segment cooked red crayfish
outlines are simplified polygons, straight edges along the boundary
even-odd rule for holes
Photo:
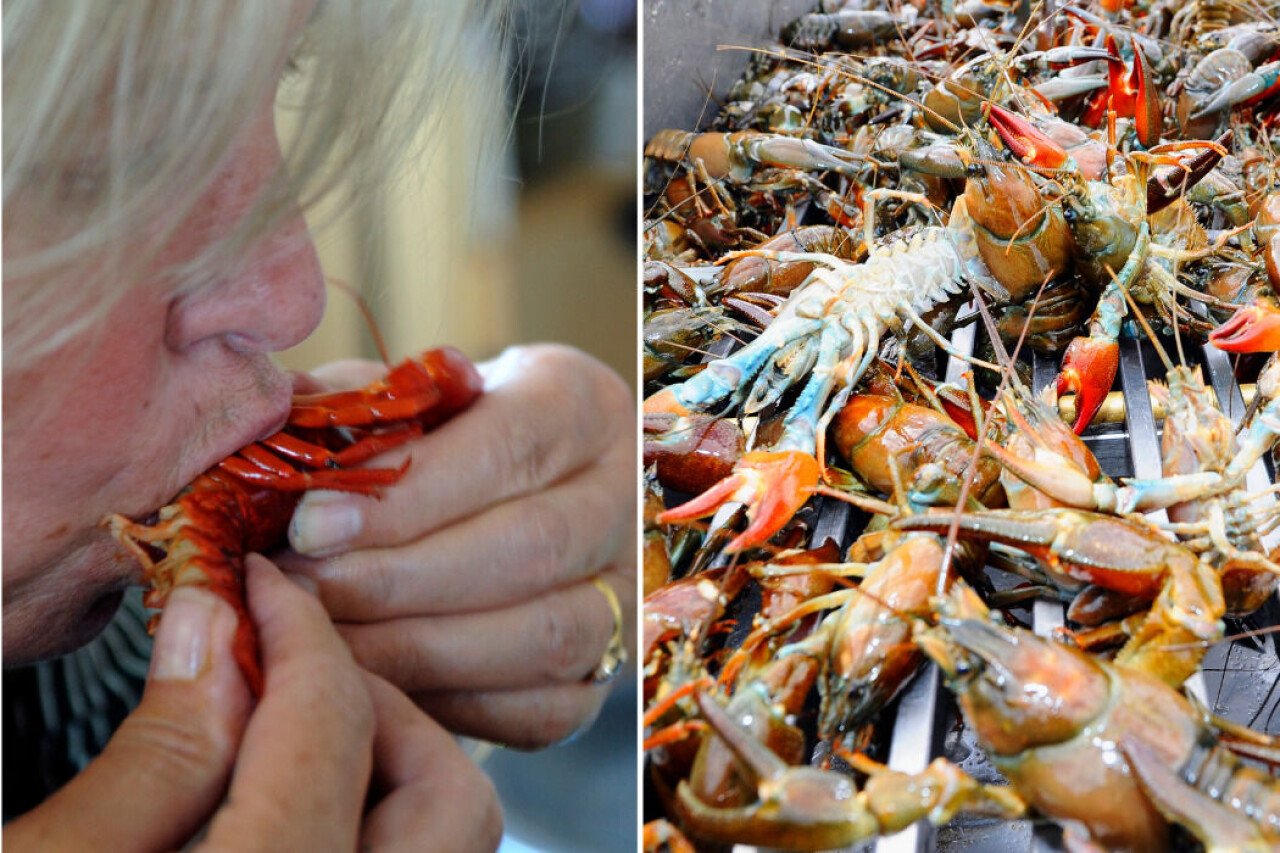
[[[144,601],[148,607],[162,608],[175,586],[204,586],[231,604],[239,618],[233,649],[237,661],[254,695],[261,694],[263,682],[257,637],[245,605],[244,556],[250,552],[282,547],[293,511],[305,490],[326,489],[376,495],[378,488],[396,483],[409,463],[396,468],[351,468],[375,455],[409,441],[469,406],[481,392],[483,382],[476,368],[458,350],[446,347],[430,350],[391,369],[386,377],[360,390],[296,396],[286,426],[276,434],[242,449],[199,476],[149,522],[138,522],[117,514],[103,520],[115,537],[141,561],[148,590]]]

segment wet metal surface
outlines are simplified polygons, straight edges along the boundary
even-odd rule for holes
[[[731,48],[767,44],[786,22],[814,9],[812,0],[771,0],[761,3],[742,3],[735,0],[647,0],[643,5],[643,48],[644,56],[643,133],[648,140],[660,129],[702,127],[719,110],[719,101],[745,70],[750,52]]]
[[[935,756],[943,755],[983,782],[1003,781],[973,739],[941,681],[937,668],[929,663],[887,711],[887,764],[905,772],[920,772]],[[1185,686],[1216,713],[1265,732],[1280,733],[1280,661],[1272,635],[1223,642],[1208,652],[1202,669]],[[1122,341],[1118,379],[1125,398],[1126,424],[1089,427],[1084,438],[1110,477],[1160,477],[1160,427],[1151,410],[1146,380],[1162,378],[1164,369],[1150,345],[1127,336]],[[880,853],[921,853],[925,851],[1026,851],[1052,853],[1063,850],[1060,829],[1050,821],[1034,818],[1010,822],[962,817],[939,829],[921,821],[903,832],[850,849]],[[816,514],[813,545],[828,537],[845,544],[854,540],[866,517],[837,502],[827,500]],[[1227,396],[1237,420],[1244,407],[1227,359],[1209,346],[1195,352],[1220,399]],[[1054,600],[1035,600],[1029,608],[1031,625],[1038,634],[1051,635],[1065,623],[1064,605]],[[1246,620],[1228,622],[1229,635],[1280,622],[1280,606],[1273,597],[1265,606]],[[1033,386],[1037,392],[1052,382],[1058,371],[1057,360],[1034,354],[1030,361]],[[973,353],[974,331],[968,326],[952,337],[952,343],[963,352]],[[1250,475],[1251,490],[1271,482],[1265,466],[1261,462]],[[966,369],[964,363],[952,357],[947,365],[946,379],[955,379]],[[738,844],[734,853],[751,853],[754,848]],[[1163,519],[1166,515],[1162,510],[1151,517]]]

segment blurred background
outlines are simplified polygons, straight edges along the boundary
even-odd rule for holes
[[[420,165],[377,204],[329,221],[321,210],[315,234],[326,274],[359,285],[375,314],[393,360],[443,342],[458,346],[474,359],[490,358],[513,343],[556,341],[575,345],[603,360],[636,388],[637,292],[637,97],[636,6],[633,0],[582,0],[576,3],[521,0],[513,5],[512,105],[508,110],[470,95],[465,84],[453,96]],[[501,851],[634,851],[637,847],[637,745],[635,669],[628,665],[596,724],[573,742],[533,754],[481,747],[482,765],[493,779],[504,804],[507,834]],[[351,299],[332,289],[325,321],[316,335],[284,357],[289,366],[301,369],[351,355],[377,358],[372,338]],[[504,152],[475,175],[467,163],[479,145],[469,110],[488,110],[492,123],[484,132],[510,135]]]
[[[582,348],[611,366],[635,388],[638,283],[636,28],[634,0],[513,0],[509,102],[494,104],[485,81],[466,76],[433,124],[436,133],[422,139],[423,157],[373,203],[345,210],[313,210],[313,230],[326,274],[355,286],[369,303],[393,360],[448,342],[479,361],[512,344],[554,340]],[[151,651],[139,595],[134,595],[99,639],[67,657],[4,673],[5,820],[31,808],[94,757],[139,696]],[[637,846],[637,746],[635,668],[627,666],[595,725],[570,743],[531,754],[472,744],[503,799],[507,832],[502,851],[634,851]],[[307,342],[282,356],[286,366],[300,370],[345,357],[378,358],[374,338],[351,297],[335,287],[323,325]],[[466,54],[480,58],[496,45],[478,34]],[[476,150],[498,140],[478,173],[471,165]],[[282,137],[289,135],[287,113],[278,117]]]
[[[335,213],[320,207],[311,218],[326,274],[357,286],[368,300],[394,359],[446,341],[478,359],[491,357],[512,343],[553,340],[576,345],[601,358],[630,381],[635,380],[636,266],[636,8],[631,0],[516,0],[511,5],[512,49],[508,105],[491,103],[486,81],[464,78],[421,143],[422,157],[372,204]],[[371,334],[351,299],[334,288],[321,329],[283,358],[291,367],[306,368],[337,357],[377,357]],[[494,151],[478,172],[471,164],[477,149]],[[288,114],[280,114],[281,134],[287,135]],[[495,48],[477,38],[476,52]]]

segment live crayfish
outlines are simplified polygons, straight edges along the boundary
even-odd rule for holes
[[[1062,822],[1073,849],[1169,850],[1169,825],[1177,822],[1214,849],[1270,851],[1280,838],[1280,782],[1242,762],[1227,746],[1237,738],[1269,750],[1275,746],[1205,714],[1175,690],[1137,670],[1101,662],[1069,646],[994,622],[974,593],[961,583],[942,604],[938,625],[917,624],[915,642],[941,667],[980,743],[1009,780],[1010,787],[979,784],[941,757],[919,774],[904,774],[852,755],[853,763],[869,775],[861,793],[848,776],[825,768],[788,766],[759,734],[786,723],[768,720],[767,706],[742,701],[726,709],[704,693],[697,706],[710,731],[729,745],[759,797],[745,806],[710,804],[695,796],[693,783],[680,782],[676,811],[701,837],[801,849],[826,849],[896,830],[922,818],[942,824],[961,811],[1017,817],[1030,805]]]
[[[162,608],[173,588],[189,585],[206,587],[233,606],[239,618],[232,651],[255,697],[262,692],[263,682],[257,637],[245,603],[244,556],[250,552],[282,547],[294,508],[306,490],[325,489],[371,494],[399,480],[408,463],[397,468],[353,468],[371,457],[405,443],[468,407],[480,394],[483,382],[477,370],[459,351],[446,347],[431,350],[391,368],[386,377],[360,390],[295,396],[287,424],[278,432],[235,453],[195,479],[151,520],[135,521],[117,514],[103,520],[117,540],[134,554],[144,568],[147,607]]]
[[[841,257],[739,240],[704,254],[684,304],[728,310],[726,265],[748,260],[805,270],[776,307],[735,286],[732,298],[753,306],[760,334],[737,349],[725,338],[648,387],[649,446],[665,448],[656,474],[668,496],[648,519],[671,580],[646,597],[649,761],[657,801],[694,844],[711,840],[816,849],[887,833],[923,817],[942,823],[964,808],[1010,817],[1027,808],[1062,823],[1070,848],[1165,849],[1177,823],[1210,848],[1273,849],[1278,839],[1275,779],[1237,763],[1238,738],[1276,745],[1207,715],[1178,692],[1212,643],[1272,595],[1280,569],[1261,541],[1280,525],[1266,490],[1243,482],[1280,437],[1276,357],[1238,437],[1181,351],[1207,345],[1238,353],[1280,351],[1280,248],[1272,65],[1275,29],[1226,4],[1080,4],[1063,8],[917,2],[891,31],[875,3],[832,4],[784,31],[792,41],[757,52],[708,132],[664,131],[648,147],[650,189],[696,176],[706,199],[776,242],[814,227],[843,233]],[[992,791],[941,763],[919,776],[888,771],[871,758],[878,716],[928,656],[939,664],[988,756],[1005,771],[1012,790]],[[1121,341],[1143,329],[1181,354],[1151,398],[1166,421],[1163,471],[1111,480],[1080,439],[1115,381]],[[1003,628],[966,584],[1000,608],[1036,595],[1073,602],[1060,643]],[[879,516],[853,544],[832,542],[828,508],[839,500]],[[1066,357],[1044,396],[1030,392],[1029,347]],[[991,682],[1042,697],[1045,707],[996,708]],[[1101,781],[1073,805],[1057,781],[1067,767]],[[1208,778],[1219,778],[1251,804],[1232,818]],[[972,355],[950,338],[965,321],[984,331]],[[1180,738],[1153,744],[1157,707]],[[1031,584],[997,589],[990,568],[1013,572]],[[1088,748],[1081,739],[1103,730],[1116,735],[1109,751]],[[1064,393],[1074,392],[1075,431],[1058,418]],[[1230,45],[1249,65],[1239,69],[1214,51]],[[1041,665],[1078,678],[1039,678]],[[1041,772],[1056,748],[1067,764]],[[705,462],[713,433],[717,479]],[[870,777],[859,792],[848,769]],[[1011,726],[1024,742],[999,741]]]

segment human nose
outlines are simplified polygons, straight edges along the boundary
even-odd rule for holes
[[[316,249],[300,211],[294,208],[273,229],[245,247],[245,256],[211,283],[180,296],[170,308],[166,338],[169,345],[179,350],[209,338],[219,338],[236,349],[275,352],[300,344],[319,324],[325,305],[325,285]],[[192,218],[175,234],[175,248],[180,254],[193,248],[198,255],[212,241],[233,231],[272,192],[285,168],[271,106],[268,102],[255,118],[229,166],[215,179]]]
[[[319,324],[325,306],[325,287],[318,257],[305,222],[299,213],[279,226],[269,237],[252,246],[243,263],[216,283],[179,297],[169,313],[167,340],[174,349],[184,349],[205,340],[218,338],[239,350],[273,352],[290,348],[305,339]]]

